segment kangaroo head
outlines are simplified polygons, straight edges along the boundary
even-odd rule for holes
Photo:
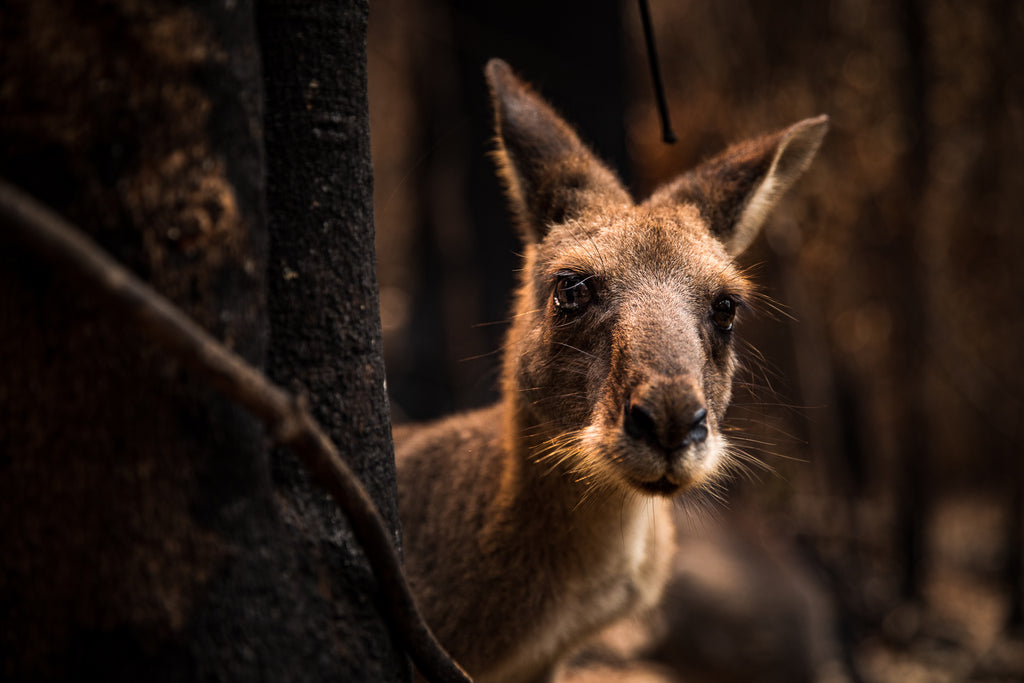
[[[771,207],[812,161],[827,128],[827,117],[810,118],[776,133],[735,146],[660,189],[642,203],[636,205],[618,180],[580,141],[571,128],[500,60],[492,60],[485,69],[493,96],[499,145],[495,156],[524,240],[524,267],[505,358],[504,392],[515,409],[516,424],[530,441],[530,456],[581,479],[630,491],[669,495],[701,482],[719,470],[726,448],[721,429],[736,365],[734,324],[753,294],[750,284],[733,261],[755,237]]]

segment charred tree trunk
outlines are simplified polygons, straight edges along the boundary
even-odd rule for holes
[[[399,543],[394,464],[386,399],[375,266],[365,53],[367,6],[365,1],[302,3],[266,1],[257,3],[266,91],[267,196],[270,240],[269,287],[270,338],[267,369],[274,380],[308,395],[313,412],[372,493]],[[394,645],[373,604],[374,582],[337,509],[321,491],[310,485],[292,454],[280,450],[271,456],[275,484],[289,503],[287,519],[297,533],[307,537],[303,555],[314,559],[307,569],[331,600],[324,631],[344,648],[345,680],[393,680],[408,675],[406,661]]]
[[[0,225],[0,576],[0,678],[7,680],[256,680],[307,681],[397,677],[404,665],[389,651],[374,613],[351,596],[368,588],[364,569],[350,582],[354,552],[326,552],[345,545],[345,536],[302,518],[307,505],[324,508],[321,496],[284,486],[275,491],[264,435],[255,420],[214,393],[95,299],[7,240]],[[229,346],[258,366],[266,353],[268,326],[259,53],[250,3],[67,3],[37,0],[3,4],[0,20],[0,174],[68,218]],[[368,462],[389,462],[382,388],[366,380],[349,388],[359,419],[332,431],[339,443],[362,446]],[[357,205],[369,192],[370,176],[356,140],[338,170]],[[345,215],[354,233],[373,239],[368,201]],[[372,291],[373,278],[344,262],[336,270],[354,283],[342,291]],[[373,341],[360,354],[347,347],[329,360],[362,371]],[[351,321],[353,339],[375,339],[371,312]],[[359,47],[361,24],[357,19],[332,44]],[[326,338],[337,331],[319,320],[305,321],[311,334]],[[375,492],[390,496],[389,467],[381,464]],[[272,316],[274,344],[288,343],[280,328],[291,323]],[[345,428],[372,430],[378,440],[349,439]],[[358,77],[350,85],[353,99],[364,97]],[[365,124],[355,123],[351,135],[365,137]]]
[[[924,377],[930,329],[927,292],[928,283],[934,279],[919,256],[926,234],[920,223],[929,162],[929,148],[927,117],[927,35],[922,5],[916,0],[903,0],[898,11],[898,19],[904,40],[907,60],[903,119],[909,144],[906,165],[906,200],[900,236],[895,245],[895,256],[910,272],[899,292],[901,316],[898,336],[904,351],[898,359],[899,384],[905,393],[904,410],[897,435],[900,460],[897,487],[900,492],[896,533],[901,561],[899,585],[900,598],[911,601],[921,601],[928,558],[926,530],[931,504],[931,479],[927,385]]]

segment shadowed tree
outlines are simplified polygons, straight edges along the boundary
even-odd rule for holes
[[[230,348],[259,367],[267,356],[274,379],[307,394],[313,411],[365,478],[398,539],[372,256],[371,177],[367,138],[364,51],[366,2],[305,5],[300,13],[251,3],[63,3],[44,1],[5,3],[0,14],[0,174],[73,222]],[[0,678],[7,680],[394,680],[408,671],[375,611],[373,581],[337,512],[288,453],[269,453],[260,425],[147,340],[88,291],[9,240],[0,227],[0,624]],[[266,79],[267,157],[263,153],[261,47]]]

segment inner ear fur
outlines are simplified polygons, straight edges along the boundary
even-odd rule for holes
[[[579,216],[584,210],[610,204],[631,204],[631,199],[614,174],[593,155],[567,123],[525,83],[519,80],[504,61],[492,58],[485,70],[492,96],[498,145],[494,155],[512,208],[518,220],[524,239],[528,242],[540,242],[551,226]]]
[[[688,203],[696,204],[713,233],[734,257],[746,249],[756,236],[771,210],[784,193],[807,169],[817,152],[828,127],[828,116],[823,115],[803,120],[783,130],[735,145],[659,190],[648,200],[647,204]]]

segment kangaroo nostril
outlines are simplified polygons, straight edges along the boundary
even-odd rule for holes
[[[623,431],[633,439],[644,441],[668,454],[674,452],[678,449],[705,442],[709,435],[707,420],[708,412],[703,406],[694,410],[692,402],[689,409],[666,406],[673,409],[665,413],[659,412],[641,397],[635,397],[627,401],[623,411]]]
[[[684,443],[699,443],[706,440],[708,436],[707,417],[707,409],[701,408],[696,411],[690,424],[690,428]]]
[[[632,437],[638,439],[657,439],[657,425],[655,419],[648,409],[639,403],[630,401],[626,406],[624,420],[624,427],[626,432]]]

